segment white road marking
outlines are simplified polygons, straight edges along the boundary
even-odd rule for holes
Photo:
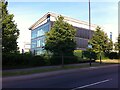
[[[98,67],[89,67],[94,69],[95,68],[95,69],[98,68]]]
[[[105,80],[94,83],[82,86],[72,89],[70,90],[74,90],[87,87],[95,85],[102,83],[107,82],[113,79],[108,79],[106,80]]]

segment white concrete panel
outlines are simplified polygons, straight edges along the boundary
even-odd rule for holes
[[[76,27],[85,28],[85,29],[89,29],[89,26],[81,23],[82,24],[74,22],[73,22],[69,20],[65,20],[67,19],[63,20],[70,24]],[[50,16],[50,21],[56,21],[56,17]],[[96,27],[91,27],[92,30],[95,30]]]
[[[56,21],[56,18],[52,16],[50,16],[50,21]]]
[[[47,21],[47,19],[45,19],[45,20],[34,27],[33,30],[38,27],[46,23]]]

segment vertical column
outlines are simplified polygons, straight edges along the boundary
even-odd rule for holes
[[[90,0],[89,1],[89,39],[91,39],[91,11]],[[90,62],[89,63],[91,67],[91,50],[90,52]]]
[[[89,1],[89,40],[91,37],[91,9],[90,4],[90,0]]]

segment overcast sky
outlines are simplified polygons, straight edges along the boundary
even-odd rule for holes
[[[8,6],[9,13],[14,14],[14,19],[18,26],[18,28],[20,31],[20,36],[18,40],[18,44],[20,48],[20,49],[24,48],[24,42],[30,42],[31,37],[31,33],[30,30],[28,30],[29,27],[45,14],[48,12],[52,12],[64,15],[64,16],[68,16],[76,19],[84,21],[88,21],[88,2],[26,2],[14,2],[14,0],[10,0],[12,1],[8,3],[10,4]],[[112,32],[113,34],[113,41],[115,41],[118,35],[118,2],[113,2],[115,0],[110,0],[111,2],[91,2],[91,23],[99,25],[104,27],[104,31],[107,32],[109,38],[109,33]]]

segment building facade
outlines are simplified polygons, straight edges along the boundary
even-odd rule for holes
[[[60,14],[56,14],[54,13],[49,12],[46,14],[36,22],[28,29],[31,30],[31,51],[36,54],[38,55],[44,52],[44,49],[43,51],[45,44],[45,33],[49,31],[54,23],[54,22],[59,15]],[[86,22],[74,19],[69,17],[63,16],[64,17],[64,21],[65,21],[73,26],[76,30],[76,34],[75,38],[76,44],[76,46],[77,44],[76,49],[86,50],[86,49],[88,46],[88,41],[92,36],[94,31],[97,26],[98,25],[91,24],[91,30],[89,30],[89,24]]]

